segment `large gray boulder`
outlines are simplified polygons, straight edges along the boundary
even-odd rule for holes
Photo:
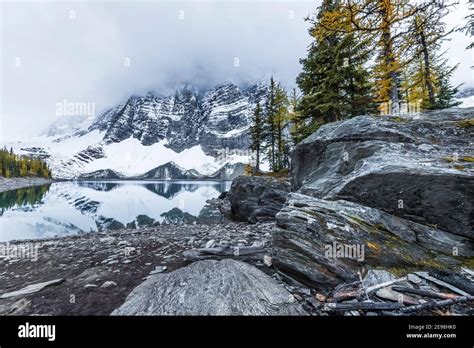
[[[219,261],[211,260],[199,261],[169,273],[152,275],[147,280],[132,291],[123,305],[113,311],[112,315],[302,315],[307,314],[287,290],[273,279],[256,268],[243,262],[229,259]]]
[[[368,268],[385,268],[399,275],[414,270],[444,269],[452,272],[461,267],[472,267],[474,226],[474,157],[472,153],[474,108],[446,110],[402,117],[378,117],[362,116],[324,126],[298,145],[292,155],[292,189],[297,192],[290,195],[277,217],[277,226],[273,239],[275,267],[281,272],[310,286],[327,289],[345,281],[358,280],[358,272]],[[360,258],[348,257],[351,251],[361,251],[364,247],[364,256]],[[336,248],[342,248],[340,254],[329,253]]]
[[[362,116],[324,126],[298,145],[292,156],[293,176],[293,189],[311,196],[329,200],[342,199],[381,209],[392,214],[471,238],[474,234],[474,154],[472,148],[474,133],[468,121],[474,118],[474,108],[467,109],[454,109],[421,114],[404,118]]]
[[[290,184],[287,180],[268,177],[244,176],[240,176],[233,180],[230,191],[227,196],[231,204],[231,211],[233,216],[236,220],[254,223],[274,220],[275,216],[283,206],[290,189]]]
[[[395,216],[374,208],[370,208],[348,201],[328,201],[296,193],[291,193],[284,208],[277,215],[277,224],[273,237],[274,264],[277,269],[294,279],[308,286],[323,289],[332,288],[341,283],[358,280],[358,271],[369,268],[383,268],[396,273],[400,273],[427,268],[432,269],[453,269],[469,262],[474,255],[472,239],[453,234]]]

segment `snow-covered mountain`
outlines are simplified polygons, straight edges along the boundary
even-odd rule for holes
[[[250,141],[249,131],[252,113],[257,103],[265,103],[268,87],[261,83],[241,88],[230,82],[202,92],[188,84],[169,95],[151,93],[141,96],[131,96],[124,102],[108,110],[94,119],[84,117],[59,119],[39,138],[5,144],[20,153],[37,156],[47,160],[56,178],[148,178],[165,179],[233,177],[244,167],[238,164],[251,161],[248,151]]]

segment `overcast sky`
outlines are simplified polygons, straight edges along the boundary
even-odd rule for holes
[[[1,65],[1,106],[0,123],[2,140],[33,136],[57,118],[56,105],[62,101],[95,103],[97,113],[120,102],[130,95],[152,90],[166,92],[187,81],[202,87],[210,86],[230,80],[236,83],[266,79],[272,74],[289,89],[295,87],[295,78],[300,71],[299,58],[304,57],[310,38],[307,32],[308,24],[302,19],[315,10],[320,1],[156,1],[84,1],[62,2],[45,0],[41,1],[2,2],[0,31]],[[453,82],[474,86],[474,79],[470,67],[473,63],[472,51],[464,51],[470,40],[461,34],[456,34],[447,46],[451,64],[461,63]],[[468,0],[460,0],[464,3],[447,19],[450,25],[464,23]]]

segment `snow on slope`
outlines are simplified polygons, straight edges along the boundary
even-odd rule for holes
[[[127,176],[136,176],[144,173],[161,165],[172,161],[186,169],[194,169],[205,175],[209,175],[221,167],[215,161],[214,157],[205,155],[200,145],[183,150],[180,154],[166,147],[165,148],[166,141],[162,141],[149,146],[143,146],[137,138],[129,138],[118,143],[114,143],[104,146],[105,157],[89,163],[83,167],[83,172],[91,172],[102,169],[112,169],[115,171]]]
[[[195,146],[178,153],[165,146],[167,142],[164,140],[149,146],[143,145],[137,138],[129,138],[118,143],[105,144],[103,140],[103,132],[96,130],[80,136],[74,136],[55,143],[51,138],[43,136],[27,141],[6,143],[7,148],[12,147],[15,152],[21,154],[31,154],[33,148],[42,148],[50,157],[46,159],[53,172],[54,176],[58,178],[72,179],[84,174],[104,169],[110,169],[126,177],[137,176],[145,173],[159,166],[169,162],[173,162],[187,170],[193,169],[204,175],[210,175],[227,163],[246,163],[250,161],[250,156],[228,156],[224,161],[205,154],[200,145]],[[86,149],[93,147],[100,148],[105,156],[88,162],[73,160],[75,155]]]

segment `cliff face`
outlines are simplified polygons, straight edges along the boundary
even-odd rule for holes
[[[89,131],[98,129],[105,132],[104,139],[106,143],[119,142],[131,137],[137,139],[144,145],[151,145],[166,139],[167,147],[177,152],[197,145],[201,145],[205,153],[215,155],[217,150],[226,148],[233,149],[247,149],[249,144],[249,131],[251,113],[257,102],[263,102],[267,94],[267,87],[263,84],[258,84],[242,89],[231,83],[226,83],[201,93],[191,86],[187,85],[168,96],[149,94],[142,96],[131,96],[126,102],[115,107],[104,113],[90,126]]]
[[[345,281],[358,280],[357,272],[364,268],[385,268],[399,273],[412,269],[455,269],[467,264],[473,256],[474,218],[474,178],[473,127],[474,109],[455,109],[404,117],[376,117],[362,116],[324,126],[298,145],[292,156],[292,192],[288,197],[283,208],[276,216],[276,230],[273,237],[275,264],[280,271],[308,285],[319,288],[327,288]]]

